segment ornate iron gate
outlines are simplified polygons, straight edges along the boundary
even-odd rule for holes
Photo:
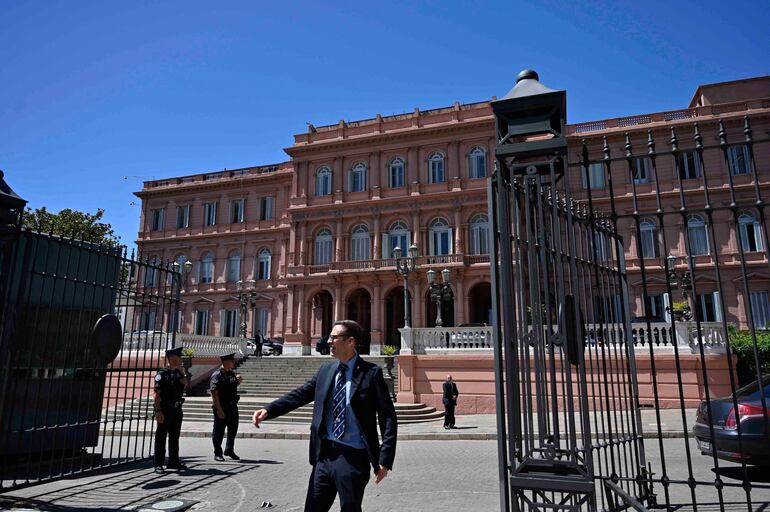
[[[19,231],[3,248],[1,284],[0,365],[0,490],[150,457],[154,425],[151,401],[139,399],[152,393],[152,375],[163,363],[163,350],[175,343],[181,273],[162,261],[139,261],[126,257],[125,249],[29,231]]]
[[[488,188],[493,241],[493,282],[498,342],[495,353],[502,510],[526,511],[583,510],[765,510],[770,504],[767,474],[753,467],[770,457],[770,335],[757,320],[770,310],[767,291],[768,248],[763,193],[768,185],[757,172],[756,146],[770,139],[754,140],[749,118],[721,119],[721,114],[748,108],[747,103],[707,111],[717,144],[704,143],[700,124],[639,130],[633,127],[650,119],[624,120],[629,132],[568,142],[565,130],[566,93],[545,88],[534,73],[527,70],[507,96],[493,103],[497,129],[496,170]],[[728,324],[726,289],[742,293],[745,331]],[[646,412],[641,409],[638,361],[645,360]],[[720,230],[735,232],[734,255],[719,254],[728,239]],[[699,112],[681,112],[661,117],[661,121],[678,123]],[[721,162],[727,171],[716,184],[708,181]],[[634,282],[629,282],[626,253],[633,254]],[[665,133],[666,151],[656,148],[656,134]],[[671,169],[674,185],[665,185],[662,169]],[[739,135],[728,142],[728,126],[739,128]],[[643,320],[632,325],[632,311],[640,312]],[[679,140],[684,129],[693,134],[690,141]],[[652,290],[665,290],[666,305]],[[634,244],[630,252],[624,244],[624,233]],[[682,301],[668,298],[681,289]],[[725,273],[736,276],[727,286]],[[705,291],[715,287],[711,302]]]

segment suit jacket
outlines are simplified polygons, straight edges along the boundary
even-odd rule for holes
[[[459,395],[457,386],[454,381],[450,382],[443,382],[443,403],[456,405],[456,401],[455,396]]]
[[[379,366],[366,361],[359,356],[353,371],[350,393],[350,406],[360,426],[371,464],[376,471],[379,465],[392,469],[395,455],[397,432],[397,421],[395,409],[384,380],[382,370]],[[337,361],[323,365],[313,377],[306,383],[266,406],[268,419],[278,417],[313,401],[313,416],[311,427],[309,461],[313,466],[320,457],[321,440],[325,433],[324,403],[332,392]],[[377,430],[378,423],[383,441],[379,442]]]

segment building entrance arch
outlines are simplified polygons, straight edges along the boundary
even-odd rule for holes
[[[384,344],[394,346],[400,350],[401,345],[401,337],[398,329],[404,326],[404,290],[402,286],[396,286],[390,290],[385,299],[385,335]],[[409,306],[411,311],[411,292],[409,295]]]
[[[362,288],[357,288],[349,295],[347,303],[347,318],[358,322],[362,327],[364,331],[364,335],[358,350],[359,354],[368,354],[371,338],[371,297],[368,291]]]
[[[491,325],[491,311],[492,307],[491,300],[491,285],[487,282],[481,282],[472,287],[468,294],[469,310],[468,321],[471,323],[481,323]]]
[[[328,336],[331,331],[333,320],[333,299],[330,293],[325,290],[321,290],[312,297],[312,314],[311,337],[316,340],[324,336]]]

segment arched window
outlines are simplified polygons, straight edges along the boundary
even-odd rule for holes
[[[444,156],[439,152],[435,152],[430,156],[428,161],[429,169],[429,183],[439,183],[445,181],[444,174]]]
[[[402,250],[402,254],[407,254],[407,251],[410,245],[410,238],[408,229],[406,225],[403,221],[396,221],[391,224],[388,232],[383,234],[383,244],[382,242],[383,253],[382,258],[393,258],[393,251],[397,246]]]
[[[370,236],[367,227],[363,225],[359,225],[353,229],[351,240],[351,260],[366,260],[370,259]]]
[[[201,260],[199,274],[199,283],[213,283],[214,265],[214,258],[211,252],[207,252],[202,255]]]
[[[271,271],[271,252],[266,247],[259,252],[258,257],[257,280],[269,280]]]
[[[235,282],[240,280],[241,274],[241,257],[240,252],[236,250],[232,252],[228,258],[227,277],[227,282]]]
[[[641,245],[642,257],[645,258],[654,258],[658,257],[658,242],[657,227],[654,221],[650,219],[641,219],[639,226],[639,233]]]
[[[708,237],[706,229],[706,225],[702,217],[698,215],[691,215],[687,221],[687,229],[690,246],[691,255],[693,256],[709,254],[709,250]]]
[[[389,182],[391,188],[399,188],[405,186],[405,170],[403,158],[397,157],[390,162],[389,167]]]
[[[744,252],[755,252],[764,250],[763,239],[761,233],[761,226],[756,216],[752,212],[744,211],[739,215],[738,222],[741,247]]]
[[[325,228],[320,230],[316,236],[314,244],[314,264],[319,265],[330,264],[332,257],[332,237],[331,232]]]
[[[469,174],[470,178],[482,178],[486,176],[486,153],[482,148],[476,147],[469,153]]]
[[[483,214],[478,214],[472,218],[470,225],[470,246],[472,254],[488,254],[488,234],[489,224],[487,216]]]
[[[349,192],[363,192],[366,188],[366,174],[367,168],[365,164],[359,161],[350,171],[349,178]]]
[[[323,196],[331,194],[332,184],[332,171],[327,167],[325,166],[318,169],[316,173],[316,196]]]
[[[437,218],[430,223],[429,228],[429,254],[433,256],[452,254],[452,231],[447,221],[442,218]]]

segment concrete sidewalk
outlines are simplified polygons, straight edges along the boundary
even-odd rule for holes
[[[478,415],[460,415],[456,417],[456,429],[444,430],[442,419],[423,423],[401,424],[398,428],[398,438],[404,440],[497,440],[496,416],[492,414],[480,414]],[[309,439],[309,423],[283,423],[267,420],[257,429],[251,423],[241,422],[239,426],[238,438],[269,439]],[[677,409],[660,410],[660,430],[654,410],[645,409],[641,411],[642,429],[645,438],[680,438],[684,436],[682,413]],[[182,429],[182,437],[207,437],[211,435],[212,422],[184,421]],[[630,433],[629,418],[619,412],[604,415],[605,420],[609,417],[614,435]],[[596,412],[600,425],[597,429],[593,412],[591,416],[592,431],[606,437],[609,429],[606,424],[601,426],[601,415]],[[696,414],[696,409],[686,409],[685,414],[687,425],[687,431],[691,432]],[[241,403],[241,410],[247,410],[248,403]],[[533,423],[537,430],[537,420],[535,416]],[[560,414],[560,422],[565,417]]]

